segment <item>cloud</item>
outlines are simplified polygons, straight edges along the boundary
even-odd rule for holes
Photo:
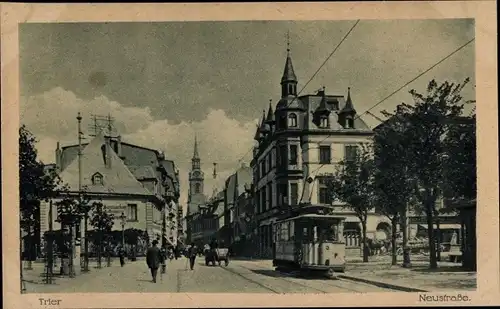
[[[250,155],[249,151],[252,144],[257,121],[241,122],[228,116],[223,110],[209,109],[205,118],[198,122],[182,122],[175,124],[168,120],[155,120],[149,108],[124,107],[118,102],[110,100],[103,95],[90,100],[79,99],[75,94],[60,87],[57,87],[35,96],[21,97],[20,111],[21,123],[26,125],[31,132],[38,138],[37,148],[39,159],[46,163],[55,162],[54,152],[58,141],[62,144],[75,142],[77,138],[77,125],[76,116],[79,111],[82,116],[82,130],[86,135],[91,133],[91,114],[110,115],[115,119],[114,123],[125,141],[164,151],[168,159],[174,160],[179,170],[181,179],[181,203],[186,206],[188,187],[188,173],[191,165],[190,160],[193,154],[194,136],[198,134],[199,150],[202,162],[202,168],[205,174],[205,194],[211,195],[214,187],[221,188],[228,176],[232,174],[240,164],[239,160],[243,158],[248,162]],[[217,178],[213,179],[213,162],[217,163]]]

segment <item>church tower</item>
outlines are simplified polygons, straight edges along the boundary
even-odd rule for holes
[[[204,189],[204,174],[201,170],[201,162],[198,150],[198,144],[196,134],[195,136],[194,147],[194,151],[193,156],[191,160],[192,164],[191,170],[189,173],[189,182],[188,205],[188,214],[192,214],[198,212],[198,206],[205,202]]]

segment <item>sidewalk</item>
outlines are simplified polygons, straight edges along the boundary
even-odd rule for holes
[[[476,289],[476,272],[463,271],[460,264],[455,263],[443,262],[438,262],[438,269],[434,270],[429,269],[429,264],[428,260],[417,259],[412,258],[412,268],[402,268],[400,260],[396,266],[390,265],[390,261],[383,263],[380,261],[376,261],[365,263],[352,263],[347,265],[346,271],[342,278],[363,282],[397,290],[411,292],[439,292],[448,291],[467,290],[471,291]]]
[[[68,292],[74,292],[74,287],[100,282],[105,278],[109,277],[111,273],[119,271],[122,269],[118,259],[112,260],[110,268],[108,267],[105,258],[102,262],[102,268],[97,268],[97,262],[90,261],[89,273],[82,272],[73,278],[66,276],[60,276],[58,271],[54,269],[54,275],[52,279],[52,284],[46,284],[45,266],[44,263],[32,263],[32,270],[23,269],[23,280],[25,284],[26,290],[24,293],[53,293]]]

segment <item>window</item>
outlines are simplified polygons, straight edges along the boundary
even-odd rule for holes
[[[297,155],[298,149],[297,145],[290,145],[290,157],[289,164],[292,165],[297,165]]]
[[[98,173],[95,173],[92,177],[92,184],[95,185],[103,185],[103,178],[102,174],[101,174],[97,172]]]
[[[279,145],[279,149],[280,165],[282,167],[287,166],[288,149],[287,145],[281,145],[280,147]]]
[[[127,207],[127,220],[130,221],[137,221],[137,204],[128,204]]]
[[[266,186],[262,187],[261,192],[261,198],[262,210],[264,213],[267,209],[266,200],[266,187],[264,187]]]
[[[351,162],[355,160],[357,155],[357,146],[353,145],[346,145],[345,148],[345,161],[349,161]]]
[[[273,196],[272,183],[269,183],[268,186],[268,193],[269,199],[268,201],[269,209],[273,208]]]
[[[290,241],[291,241],[295,240],[295,236],[294,238],[295,232],[295,228],[294,221],[290,221],[289,231],[290,237]]]
[[[288,127],[297,127],[297,115],[293,113],[288,116]]]
[[[319,178],[319,203],[322,204],[326,204],[331,205],[332,203],[332,198],[329,192],[327,185],[327,178],[323,177],[324,178]]]
[[[288,241],[289,237],[289,222],[286,222],[281,225],[281,240],[284,241]]]
[[[276,148],[274,148],[271,151],[272,165],[273,169],[276,165]]]
[[[278,205],[282,206],[283,205],[287,205],[288,203],[288,195],[287,184],[279,184],[278,190],[279,194],[279,198]]]
[[[352,118],[347,118],[346,121],[346,128],[354,128],[354,119]]]
[[[328,128],[329,126],[329,120],[327,116],[321,116],[320,119],[320,127],[323,128]]]
[[[259,213],[263,212],[262,207],[262,205],[260,197],[260,190],[257,190],[256,193],[257,210],[258,214]]]
[[[200,193],[201,191],[201,184],[199,183],[195,183],[195,193]]]
[[[265,174],[265,168],[264,166],[265,160],[264,160],[260,162],[260,172],[262,178]]]
[[[297,205],[298,203],[298,184],[294,183],[292,183],[291,185],[290,183],[291,203],[289,204],[293,205]]]
[[[272,161],[273,161],[272,155],[272,151],[270,152],[269,153],[267,158],[268,160],[268,170],[270,171],[273,167]]]
[[[331,147],[329,146],[320,146],[319,148],[319,152],[320,156],[319,160],[321,164],[327,164],[331,163]]]

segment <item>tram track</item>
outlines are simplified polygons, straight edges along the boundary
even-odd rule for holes
[[[286,276],[288,274],[281,272],[276,272],[282,276],[273,276],[273,278],[280,279],[289,283],[304,287],[308,289],[315,290],[321,293],[330,294],[333,292],[326,290],[322,289],[303,283],[292,280]],[[222,268],[243,278],[244,279],[257,284],[267,289],[279,294],[284,294],[281,292],[279,292],[271,288],[245,276],[229,268]],[[321,283],[344,290],[351,292],[361,293],[362,291],[355,289],[346,287],[338,284],[334,284],[331,282],[326,282],[322,281]],[[243,268],[250,271],[253,271],[253,269],[240,265],[239,267]],[[265,270],[265,268],[260,268],[260,270]],[[344,282],[346,280],[338,279]]]

